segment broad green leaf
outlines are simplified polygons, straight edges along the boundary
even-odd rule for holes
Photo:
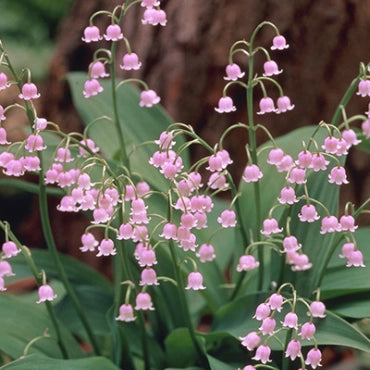
[[[235,370],[235,367],[222,361],[221,361],[214,357],[210,355],[207,355],[207,358],[209,362],[211,370]]]
[[[165,347],[167,364],[171,367],[185,368],[194,364],[197,358],[197,353],[195,349],[188,330],[187,328],[178,328],[171,333],[165,340]]]
[[[95,370],[120,370],[111,361],[106,358],[102,357],[92,357],[80,359],[66,360],[49,358],[38,354],[33,354],[23,358],[10,363],[6,365],[1,367],[1,369],[8,370],[28,370],[32,369],[43,370]]]
[[[150,108],[143,108],[139,106],[139,91],[132,86],[125,84],[119,88],[117,92],[118,102],[118,111],[120,120],[125,137],[125,144],[132,152],[130,158],[132,170],[134,172],[140,173],[147,182],[155,189],[161,189],[166,186],[167,182],[157,169],[148,164],[149,159],[153,153],[157,149],[157,145],[149,145],[141,146],[142,143],[158,139],[161,132],[165,131],[172,122],[162,108],[157,105]],[[76,72],[68,74],[67,78],[69,83],[75,105],[83,121],[87,124],[98,118],[103,116],[110,117],[110,120],[100,120],[94,123],[88,130],[88,134],[97,144],[108,159],[112,159],[120,149],[116,131],[114,125],[111,120],[113,115],[110,81],[101,81],[104,91],[99,95],[86,99],[82,96],[83,86],[87,78],[85,73]],[[189,159],[186,152],[182,152],[182,156],[185,167],[189,165]],[[176,140],[178,145],[184,142],[183,138],[177,135]],[[137,147],[140,143],[141,147]]]
[[[29,353],[40,353],[50,357],[61,358],[61,352],[55,340],[56,336],[53,325],[46,312],[35,303],[31,304],[22,301],[8,294],[0,294],[0,326],[1,330],[0,341],[0,349],[13,358],[18,358],[23,355],[23,351],[28,343],[35,338],[42,336],[46,329],[52,338],[43,338],[35,342],[30,348]],[[79,344],[65,327],[61,325],[61,332],[68,353],[71,358],[82,357],[83,355]]]

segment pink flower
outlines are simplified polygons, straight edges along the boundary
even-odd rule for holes
[[[86,42],[87,43],[98,41],[102,39],[101,35],[100,37],[100,32],[97,26],[89,26],[84,29],[84,37],[82,37],[82,41]]]
[[[253,164],[245,167],[243,174],[243,180],[248,183],[251,182],[256,182],[261,178],[263,177],[263,173],[262,173],[257,165]]]
[[[332,169],[329,175],[329,182],[331,183],[335,183],[338,185],[344,184],[348,184],[349,183],[347,179],[345,169],[342,167],[338,166],[333,168]]]
[[[246,347],[250,351],[257,347],[261,340],[260,336],[258,335],[256,331],[253,331],[249,333],[244,337],[241,337],[242,342],[241,344]]]
[[[348,261],[346,265],[346,267],[352,267],[350,266],[359,267],[365,267],[365,265],[363,261],[363,255],[361,251],[359,250],[355,250],[348,253]]]
[[[362,140],[358,140],[357,137],[356,133],[351,129],[347,129],[342,132],[342,138],[346,141],[347,145],[347,149],[348,149],[352,146],[354,146],[360,143],[361,141]]]
[[[2,279],[5,275],[7,277],[11,276],[14,276],[15,274],[13,273],[11,265],[6,261],[0,261],[0,276]]]
[[[99,244],[97,240],[95,238],[93,234],[89,233],[83,233],[81,237],[82,247],[80,247],[80,250],[83,252],[91,251],[95,251],[95,249]]]
[[[276,165],[278,172],[284,172],[288,171],[293,167],[294,163],[293,159],[290,155],[286,154],[282,159],[281,162]]]
[[[295,203],[299,201],[298,200],[296,197],[296,195],[293,187],[287,186],[283,188],[282,189],[280,193],[280,198],[278,198],[278,201],[282,204],[290,204],[290,205]]]
[[[159,6],[160,2],[157,0],[142,0],[141,2],[141,6],[144,7],[148,8],[152,8],[156,6]]]
[[[117,252],[115,248],[113,240],[112,240],[108,238],[107,239],[103,239],[98,247],[98,252],[97,257],[104,256],[108,256],[112,255],[112,256],[117,254]]]
[[[4,242],[2,246],[2,250],[4,255],[3,258],[10,258],[13,256],[15,256],[21,252],[21,250],[17,248],[16,244],[12,241],[6,241],[8,242]]]
[[[202,290],[207,288],[203,286],[203,277],[201,273],[197,272],[191,272],[188,276],[188,283],[186,287],[184,288],[187,290]]]
[[[67,163],[73,161],[70,150],[67,148],[62,147],[58,148],[56,156],[54,160],[57,162],[63,162]]]
[[[171,223],[166,223],[163,228],[163,230],[160,236],[163,237],[168,240],[170,239],[175,240],[177,240],[177,227],[175,224]]]
[[[370,119],[367,119],[369,120],[364,121],[361,126],[361,128],[363,133],[366,137],[368,140],[370,137]]]
[[[151,266],[157,264],[156,256],[154,250],[152,249],[144,248],[141,252],[138,257],[138,261],[141,268],[142,267]]]
[[[119,321],[130,322],[135,320],[135,318],[133,313],[133,309],[132,305],[128,304],[122,304],[119,309],[119,316],[115,319]]]
[[[299,358],[300,354],[301,348],[301,343],[297,340],[292,340],[288,343],[287,348],[285,353],[285,357],[290,357],[290,358],[293,362],[298,355]]]
[[[300,335],[302,339],[304,339],[311,340],[313,337],[316,331],[316,328],[314,324],[310,322],[307,322],[302,325]]]
[[[343,245],[341,251],[343,252],[338,256],[341,258],[348,258],[351,252],[353,252],[355,249],[355,244],[351,242],[347,243],[346,243]]]
[[[203,263],[209,261],[211,261],[216,258],[214,247],[210,244],[202,244],[199,249],[198,253],[196,253],[196,255],[200,260]]]
[[[314,205],[310,204],[307,204],[303,206],[302,205],[301,212],[298,216],[300,220],[300,221],[305,222],[310,222],[308,223],[314,222],[314,221],[319,219],[320,218],[318,214]]]
[[[231,227],[235,227],[236,223],[236,216],[234,211],[230,210],[224,210],[218,218],[217,217],[217,222],[221,224],[222,227],[226,228]]]
[[[212,174],[211,175],[207,184],[211,189],[221,189],[225,190],[229,185],[226,180],[226,179],[225,175],[221,173],[216,172]]]
[[[324,143],[322,146],[326,153],[332,154],[336,154],[338,146],[338,139],[335,137],[330,136],[326,138],[325,137]]]
[[[25,83],[22,87],[22,92],[19,96],[20,99],[27,100],[36,99],[40,97],[40,95],[38,92],[36,85],[32,83]]]
[[[270,358],[271,350],[267,345],[260,345],[257,349],[255,355],[252,359],[257,360],[255,361],[260,361],[264,364],[268,363],[266,362],[271,362]]]
[[[25,144],[25,149],[29,151],[30,152],[38,151],[42,151],[46,149],[46,145],[45,147],[43,143],[43,139],[40,135],[36,135],[32,134],[28,136],[26,146]]]
[[[223,96],[225,97],[221,97],[218,102],[218,107],[214,109],[219,113],[227,113],[232,112],[236,110],[236,108],[234,105],[232,98],[228,96]]]
[[[2,105],[0,105],[0,121],[4,121],[6,118],[4,114],[3,115],[4,109]]]
[[[255,314],[253,317],[254,318],[257,320],[261,321],[265,319],[270,315],[271,311],[271,310],[268,304],[264,303],[262,303],[258,305],[256,309]]]
[[[295,105],[293,104],[291,104],[290,98],[287,96],[280,96],[277,100],[277,108],[276,113],[278,114],[286,112],[294,109]]]
[[[154,308],[152,304],[151,298],[149,294],[145,292],[139,292],[136,298],[136,304],[135,309],[138,310],[154,310]]]
[[[225,80],[234,81],[235,81],[240,78],[242,78],[245,74],[246,73],[242,72],[238,64],[234,63],[226,66],[226,77],[224,77]]]
[[[139,105],[142,107],[151,107],[155,104],[157,104],[160,102],[160,98],[154,90],[145,90],[141,92],[140,96],[140,100]]]
[[[329,163],[330,162],[326,160],[322,153],[317,153],[312,156],[312,159],[310,167],[311,168],[316,172],[320,171],[321,170],[326,170],[327,166]]]
[[[359,226],[355,225],[355,220],[353,216],[349,215],[342,215],[344,216],[341,216],[339,223],[340,221],[341,230],[344,231],[349,231],[354,232],[358,227]]]
[[[0,74],[0,90],[3,90],[9,87],[10,85],[10,83],[8,83],[8,79],[6,74],[2,72]]]
[[[289,182],[293,184],[305,184],[307,180],[305,179],[306,171],[304,168],[301,168],[295,167],[291,169],[288,179],[288,183]]]
[[[275,310],[279,312],[281,311],[283,303],[283,297],[281,294],[277,293],[274,293],[269,297],[268,304],[272,310]]]
[[[259,103],[260,111],[256,113],[260,115],[267,113],[274,112],[276,111],[273,100],[269,97],[263,97],[260,101]]]
[[[140,286],[147,285],[159,285],[158,281],[157,280],[157,275],[154,269],[150,268],[146,268],[142,270],[141,276],[141,280],[139,284]]]
[[[6,291],[7,289],[5,287],[5,283],[3,278],[1,276],[0,278],[0,291]]]
[[[348,154],[347,147],[348,149],[348,145],[347,143],[343,138],[339,138],[338,141],[336,156],[340,156]]]
[[[289,46],[286,42],[286,41],[285,37],[281,35],[278,35],[273,38],[273,45],[271,46],[271,50],[282,50],[288,48]]]
[[[284,156],[284,152],[282,149],[278,148],[273,148],[269,153],[267,162],[272,165],[278,165],[282,160]]]
[[[7,141],[7,134],[6,130],[2,127],[0,127],[0,145],[7,145],[11,143]],[[0,114],[1,116],[1,112]]]
[[[106,73],[105,68],[105,66],[100,60],[93,62],[90,67],[90,74],[93,79],[108,77],[109,77],[109,73]]]
[[[263,335],[272,335],[274,331],[276,325],[276,321],[272,317],[268,317],[263,320],[259,330],[261,330]]]
[[[250,255],[244,255],[240,257],[239,262],[236,268],[236,269],[238,272],[245,271],[249,271],[254,269],[258,267],[259,266],[259,262],[255,260],[254,256]]]
[[[126,70],[139,70],[142,64],[139,60],[139,59],[136,53],[128,53],[124,55],[122,59],[122,63],[120,66],[121,69]]]
[[[361,96],[362,97],[370,96],[370,80],[367,80],[361,79],[358,86],[358,91],[356,94]]]
[[[5,170],[3,170],[3,173],[8,176],[12,176],[19,177],[24,175],[25,171],[25,169],[23,161],[20,159],[12,159],[8,161],[4,167],[5,167]]]
[[[269,60],[265,62],[263,66],[264,67],[264,71],[263,76],[270,76],[277,75],[283,72],[281,71],[283,70],[279,70],[276,62],[272,60]]]
[[[44,118],[36,118],[32,127],[33,128],[37,130],[43,130],[47,127],[48,123],[48,121]]]
[[[161,9],[147,8],[144,13],[143,15],[142,24],[149,24],[155,26],[159,24],[163,26],[165,26],[167,22],[166,15],[166,13]]]
[[[298,242],[297,238],[294,236],[288,236],[283,239],[283,244],[284,248],[283,252],[290,252],[299,250],[302,246]]]
[[[325,316],[326,318],[325,311],[326,308],[324,303],[320,301],[313,301],[310,305],[310,312],[307,313],[309,316],[311,313],[312,317],[324,318]]]
[[[301,167],[304,168],[309,168],[311,165],[312,161],[312,157],[313,157],[311,152],[307,150],[303,150],[305,151],[301,151],[298,155],[298,159],[296,163]]]
[[[297,329],[298,325],[298,318],[297,314],[293,312],[290,312],[285,315],[284,320],[282,324],[285,328],[286,327]]]
[[[319,349],[313,348],[307,354],[306,362],[305,363],[306,365],[310,365],[313,369],[316,369],[317,366],[321,366],[321,359],[322,357],[321,352]]]
[[[86,146],[88,149],[94,153],[96,153],[100,150],[99,147],[96,146],[95,142],[91,139],[88,138],[80,141],[81,146],[79,147],[80,155],[83,156],[87,156],[88,154],[87,150],[83,147],[82,146]]]
[[[52,287],[49,285],[45,284],[45,285],[40,286],[38,290],[39,300],[35,303],[39,303],[47,301],[53,301],[57,296],[58,295],[54,294]]]
[[[99,93],[103,91],[103,87],[102,87],[97,79],[90,79],[92,80],[87,80],[84,85],[84,87],[83,94],[85,98],[89,98],[92,96],[98,95]]]
[[[327,216],[322,219],[322,225],[320,233],[322,234],[329,233],[337,231],[341,231],[341,227],[339,223],[337,218],[334,216]]]
[[[117,41],[122,39],[123,37],[120,26],[117,24],[112,24],[107,27],[104,37],[107,41]]]
[[[263,230],[261,230],[261,233],[266,236],[267,236],[271,234],[280,233],[283,229],[278,227],[278,223],[276,219],[272,218],[268,218],[263,221]]]
[[[295,271],[305,271],[311,268],[312,267],[312,263],[309,262],[309,259],[307,255],[305,254],[294,253],[293,261],[292,261],[294,265],[292,266],[292,270]]]

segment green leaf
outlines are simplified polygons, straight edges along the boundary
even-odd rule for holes
[[[167,362],[170,367],[178,368],[182,368],[187,367],[193,365],[197,358],[197,353],[195,349],[188,330],[187,328],[178,328],[171,333],[165,340],[165,346],[166,356]]]
[[[0,341],[0,349],[13,358],[18,358],[23,355],[23,351],[28,343],[35,338],[42,336],[46,329],[52,338],[44,338],[37,341],[30,347],[29,353],[37,352],[51,357],[62,358],[61,353],[55,340],[56,336],[53,325],[45,311],[39,305],[26,303],[8,294],[0,294],[0,326],[1,330]],[[68,353],[71,358],[83,357],[83,353],[80,348],[79,344],[65,327],[61,326],[61,334],[65,344]]]
[[[94,370],[120,370],[111,361],[106,358],[102,357],[93,357],[81,359],[68,360],[54,359],[50,358],[37,354],[30,355],[1,367],[1,369],[8,370],[28,370],[32,369],[43,370]]]

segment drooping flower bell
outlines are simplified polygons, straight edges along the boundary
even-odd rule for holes
[[[231,81],[235,81],[240,78],[242,78],[245,74],[246,73],[242,72],[239,65],[235,63],[233,63],[226,66],[226,77],[223,78],[226,80]]]
[[[135,309],[138,310],[154,310],[154,308],[152,302],[151,297],[148,293],[144,292],[139,292],[136,298],[136,304]]]
[[[57,296],[54,292],[51,286],[47,284],[43,284],[45,285],[40,286],[38,290],[39,299],[36,303],[40,304],[39,303],[47,301],[52,301],[57,298]]]
[[[271,47],[272,50],[282,50],[288,48],[289,46],[286,42],[286,41],[285,37],[281,35],[278,35],[273,38],[273,44]]]
[[[36,85],[32,83],[25,83],[22,87],[22,92],[23,93],[19,94],[19,98],[20,98],[27,101],[32,99],[36,99],[40,97],[40,95],[38,92]]]
[[[8,83],[8,79],[6,74],[2,72],[0,74],[0,90],[3,90],[9,87],[10,85],[10,83]]]
[[[105,40],[110,41],[117,41],[122,39],[123,37],[120,26],[117,24],[112,24],[107,27],[106,32],[104,35]]]
[[[103,91],[103,87],[100,84],[98,80],[93,78],[93,79],[85,81],[84,87],[83,94],[85,98],[89,98],[98,94]]]
[[[124,55],[122,59],[122,63],[120,66],[121,69],[126,70],[137,70],[141,68],[142,63],[140,62],[137,54],[132,52]]]
[[[184,288],[187,290],[202,290],[207,288],[204,286],[203,285],[203,277],[201,273],[196,271],[192,272],[188,275],[188,283],[186,287]]]
[[[265,62],[263,66],[264,70],[263,76],[270,76],[277,75],[283,72],[281,69],[280,71],[276,62],[272,60],[269,60]]]
[[[152,90],[148,89],[150,90],[145,90],[141,92],[140,96],[140,100],[139,105],[142,107],[151,107],[155,104],[157,104],[160,102],[160,98],[154,90]]]
[[[95,42],[100,40],[103,38],[100,36],[100,32],[97,26],[89,26],[84,29],[84,37],[82,37],[82,41],[87,42],[85,43]]]
[[[135,320],[136,319],[133,313],[133,308],[131,304],[122,304],[119,309],[119,316],[116,317],[116,320],[121,321],[127,322],[131,322]]]
[[[269,97],[263,97],[260,101],[259,103],[260,111],[256,113],[260,115],[267,113],[274,112],[276,111],[276,109],[273,100]]]
[[[232,98],[228,96],[223,96],[225,97],[221,97],[218,102],[218,107],[214,109],[219,113],[227,113],[232,112],[236,110],[236,108],[234,105]]]
[[[266,362],[271,362],[270,358],[271,350],[269,346],[265,345],[260,345],[257,349],[255,355],[252,359],[257,360],[255,361],[260,361],[264,364],[268,363]]]
[[[21,251],[16,245],[13,241],[6,241],[8,242],[4,242],[2,246],[2,251],[4,254],[4,258],[10,258],[20,253]]]
[[[109,72],[108,74],[105,70],[105,64],[98,60],[94,62],[93,62],[90,67],[90,74],[93,79],[108,77],[109,77]]]
[[[241,344],[246,347],[249,351],[251,351],[258,346],[261,340],[261,339],[257,332],[256,331],[252,331],[245,336],[240,338],[242,342]]]
[[[287,96],[280,96],[277,100],[276,105],[277,103],[277,108],[276,113],[278,114],[286,112],[294,109],[295,105],[291,103],[291,101],[289,97]]]

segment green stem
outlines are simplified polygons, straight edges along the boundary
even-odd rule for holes
[[[188,304],[186,298],[182,279],[182,275],[180,269],[176,256],[175,247],[174,243],[171,239],[169,242],[170,251],[174,269],[175,279],[177,283],[177,290],[179,295],[181,307],[185,321],[185,323],[189,331],[189,333],[200,362],[205,369],[209,369],[209,365],[206,359],[203,351],[196,336],[196,335],[191,319]]]

